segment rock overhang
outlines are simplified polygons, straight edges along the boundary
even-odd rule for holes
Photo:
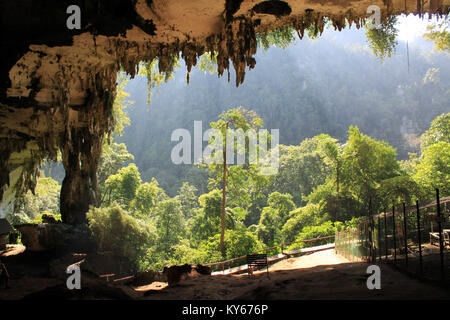
[[[137,72],[140,62],[158,58],[160,71],[168,71],[172,68],[171,57],[177,55],[184,59],[188,73],[203,53],[217,51],[218,76],[234,67],[236,74],[236,86],[244,81],[246,71],[256,66],[254,56],[257,49],[256,33],[263,33],[285,26],[293,27],[302,38],[305,29],[313,25],[316,32],[321,33],[327,18],[338,31],[350,24],[359,28],[365,19],[372,14],[366,9],[373,4],[379,7],[382,19],[401,13],[447,13],[450,6],[450,0],[434,0],[425,4],[411,0],[328,0],[253,1],[249,0],[201,1],[190,2],[175,0],[145,0],[47,1],[44,5],[37,1],[23,0],[19,1],[3,1],[3,24],[1,42],[6,54],[0,73],[0,186],[3,205],[24,190],[32,188],[40,161],[45,158],[55,159],[60,150],[66,172],[61,195],[61,209],[65,222],[75,224],[85,222],[83,215],[90,205],[98,202],[96,172],[103,139],[113,130],[112,106],[116,84],[116,73],[122,69],[133,77]],[[81,8],[82,22],[80,30],[70,30],[66,28],[67,7],[74,4]]]

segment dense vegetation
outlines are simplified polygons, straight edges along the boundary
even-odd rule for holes
[[[239,256],[273,245],[333,234],[335,230],[351,224],[359,217],[367,215],[369,199],[374,212],[379,211],[396,201],[404,201],[410,204],[417,199],[423,202],[432,199],[434,187],[440,188],[442,196],[450,195],[450,125],[449,100],[450,67],[448,60],[447,38],[431,27],[427,37],[435,42],[436,50],[428,54],[418,45],[411,53],[414,63],[413,70],[406,78],[402,55],[393,55],[396,46],[394,24],[391,20],[381,31],[366,30],[370,47],[383,63],[378,62],[358,44],[334,45],[335,37],[357,38],[361,33],[333,34],[322,41],[307,39],[294,46],[287,46],[295,40],[291,29],[258,38],[263,49],[257,56],[258,67],[247,74],[244,84],[238,89],[218,84],[227,80],[214,78],[214,53],[203,56],[199,63],[199,70],[192,72],[190,88],[186,87],[178,72],[159,74],[156,61],[143,63],[138,79],[129,84],[126,77],[120,76],[115,106],[116,132],[110,143],[105,141],[98,174],[102,202],[100,208],[92,208],[88,214],[89,224],[101,250],[114,251],[129,258],[142,268],[160,269],[165,265],[175,263],[206,263]],[[174,144],[170,142],[171,132],[178,127],[192,130],[193,120],[203,120],[204,130],[211,128],[223,130],[225,125],[237,128],[280,128],[279,169],[277,174],[269,176],[260,174],[258,165],[243,164],[227,165],[223,163],[195,165],[174,165],[169,158]],[[44,211],[58,213],[59,183],[43,174],[37,183],[36,196],[27,193],[11,219],[18,223],[34,219]],[[151,99],[151,107],[146,107],[149,97],[141,95],[147,88],[154,89],[167,81]],[[283,46],[285,51],[267,48],[273,45]],[[127,91],[136,100],[134,104],[129,104]],[[181,63],[174,57],[174,68]],[[333,58],[328,57],[332,48]]]

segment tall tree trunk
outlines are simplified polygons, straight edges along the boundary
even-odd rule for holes
[[[223,148],[223,167],[222,188],[222,204],[221,225],[221,232],[220,245],[222,256],[224,259],[226,255],[224,242],[225,226],[225,218],[226,198],[226,194],[227,172],[227,165],[226,161],[227,161],[226,157],[227,153],[227,138],[226,134],[228,129],[228,123],[226,126],[224,143]]]
[[[225,225],[225,219],[226,197],[227,169],[226,158],[226,142],[225,143],[223,154],[223,167],[222,188],[222,204],[221,225],[221,231],[220,246],[223,259],[226,255],[224,243]]]

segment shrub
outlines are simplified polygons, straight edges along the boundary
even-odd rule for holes
[[[329,236],[335,234],[336,228],[335,224],[331,221],[327,221],[322,224],[317,226],[307,226],[303,228],[301,233],[297,237],[294,241],[298,241],[323,237]],[[321,245],[334,242],[333,238],[328,239],[319,240],[312,242],[307,242],[295,243],[289,246],[287,250],[292,250],[301,248]]]
[[[140,261],[145,257],[148,247],[152,246],[155,238],[155,233],[151,225],[141,220],[135,218],[131,216],[119,206],[115,203],[109,207],[103,208],[91,208],[87,215],[90,229],[98,245],[100,251],[110,251],[117,255],[126,257],[138,266]]]
[[[50,212],[44,211],[31,221],[29,222],[35,224],[40,224],[45,223],[50,220],[51,221],[52,220],[56,222],[62,222],[61,214],[56,214],[52,212]]]

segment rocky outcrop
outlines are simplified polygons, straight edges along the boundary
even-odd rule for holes
[[[91,234],[89,230],[86,226],[81,225],[74,227],[67,224],[52,224],[44,223],[42,224],[26,224],[15,226],[22,236],[22,242],[26,248],[27,251],[35,252],[44,251],[51,251],[60,254],[71,252],[96,252],[96,246],[95,241],[91,238]]]
[[[135,272],[134,267],[127,258],[115,255],[114,254],[105,252],[106,253],[69,253],[54,259],[49,262],[48,276],[52,278],[62,279],[63,280],[67,279],[67,275],[66,270],[68,266],[75,264],[80,267],[82,278],[99,279],[101,275],[114,274],[116,278],[125,277]]]
[[[205,1],[154,0],[50,0],[43,3],[27,0],[10,1],[2,0],[0,5],[4,12],[0,40],[5,58],[0,67],[0,217],[11,211],[18,194],[28,189],[33,189],[39,163],[46,158],[55,160],[59,150],[66,173],[61,190],[61,211],[63,222],[72,225],[83,224],[88,206],[98,204],[97,167],[103,141],[113,129],[112,107],[115,93],[117,73],[121,68],[134,77],[140,62],[158,58],[160,71],[170,71],[173,66],[173,55],[181,55],[189,72],[196,65],[198,57],[206,52],[216,51],[219,77],[226,71],[230,80],[230,68],[236,71],[236,86],[244,81],[246,71],[255,67],[254,55],[257,49],[256,35],[284,26],[293,26],[301,38],[306,28],[312,27],[316,33],[322,32],[326,17],[339,31],[348,23],[359,27],[368,15],[366,9],[371,5],[379,5],[383,19],[392,14],[432,12],[446,13],[449,6],[448,0],[433,0],[426,4],[413,0],[402,1],[392,0],[305,1],[301,0],[255,2],[247,0]],[[79,5],[82,14],[81,29],[68,30],[66,26],[67,7],[74,4]]]
[[[128,284],[134,286],[141,286],[150,284],[156,281],[163,282],[167,282],[167,278],[166,275],[161,272],[152,270],[147,270],[140,272],[135,275]]]
[[[188,264],[182,265],[176,265],[168,267],[164,267],[162,274],[164,275],[167,280],[169,286],[173,286],[175,285],[184,279],[188,277],[194,277],[200,275],[211,275],[211,269],[208,267],[200,265],[193,266]]]

